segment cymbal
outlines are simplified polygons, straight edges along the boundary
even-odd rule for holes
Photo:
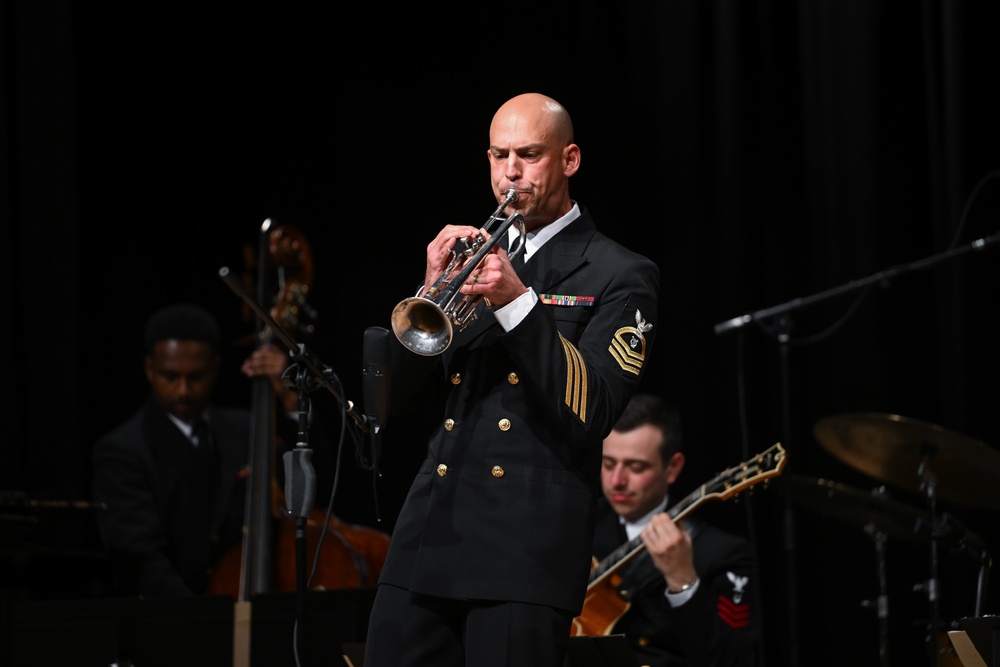
[[[925,495],[933,487],[935,497],[952,502],[982,509],[1000,509],[1000,453],[982,442],[932,424],[891,414],[869,413],[846,413],[819,420],[814,427],[814,433],[821,445],[833,455],[852,467],[879,480]],[[934,483],[931,487],[925,486],[925,481]]]
[[[863,527],[872,535],[877,531],[889,537],[916,542],[925,542],[930,538],[932,525],[929,512],[913,507],[874,491],[866,492],[824,479],[793,475],[788,477],[792,501],[798,505],[849,523]]]

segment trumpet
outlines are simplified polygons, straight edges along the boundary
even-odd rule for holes
[[[392,329],[398,340],[410,351],[425,356],[433,356],[443,353],[451,344],[456,326],[460,332],[477,317],[476,309],[483,299],[483,295],[463,295],[459,290],[496,244],[502,240],[513,224],[520,233],[514,246],[508,253],[512,259],[524,251],[526,235],[523,216],[517,212],[503,219],[502,214],[507,207],[518,199],[518,192],[512,188],[506,191],[505,198],[482,226],[491,235],[488,241],[481,232],[471,240],[465,237],[456,240],[449,265],[423,296],[403,299],[394,308],[391,318]],[[499,225],[494,231],[489,228],[499,221]],[[455,270],[459,271],[453,278],[449,278]]]

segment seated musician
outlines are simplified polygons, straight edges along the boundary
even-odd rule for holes
[[[619,589],[627,589],[631,606],[614,625],[611,634],[626,634],[642,666],[699,667],[753,666],[760,641],[760,610],[753,552],[747,541],[690,517],[676,524],[667,514],[669,490],[684,466],[685,458],[681,450],[681,422],[676,409],[655,395],[636,394],[603,444],[602,486],[606,502],[601,501],[593,552],[599,560],[640,534],[646,549],[640,557],[622,567],[623,582]]]
[[[224,555],[241,546],[244,525],[251,414],[247,409],[210,405],[220,363],[218,326],[212,314],[197,306],[180,304],[159,310],[150,317],[145,328],[145,371],[151,391],[143,406],[133,416],[97,441],[92,453],[92,499],[107,506],[98,516],[99,531],[113,566],[113,594],[152,597],[172,597],[206,593],[214,567]],[[277,413],[296,413],[297,394],[283,387],[279,377],[288,365],[288,355],[273,346],[263,346],[251,354],[241,367],[245,376],[270,378],[279,407]],[[294,446],[298,426],[290,415],[278,421],[279,448]]]

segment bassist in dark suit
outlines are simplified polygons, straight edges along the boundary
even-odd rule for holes
[[[159,310],[148,319],[145,334],[146,353],[144,364],[151,391],[143,406],[128,420],[98,440],[93,451],[93,500],[107,504],[98,517],[100,532],[113,568],[113,594],[126,596],[163,597],[189,596],[206,592],[212,566],[242,539],[251,418],[249,410],[210,405],[220,363],[218,324],[209,312],[191,304],[179,304]],[[249,377],[271,377],[284,411],[295,411],[297,396],[281,386],[280,377],[288,362],[288,356],[274,346],[265,346],[255,351],[244,363],[241,371]],[[284,427],[285,439],[296,437],[294,421]]]
[[[603,445],[602,486],[606,502],[600,504],[593,554],[600,560],[640,533],[646,552],[622,568],[623,583],[615,588],[628,592],[620,607],[623,612],[611,632],[628,636],[640,664],[652,667],[729,667],[754,665],[760,637],[758,587],[752,550],[747,541],[692,518],[675,524],[667,513],[669,488],[683,469],[685,459],[681,449],[681,425],[679,415],[671,405],[656,396],[641,393],[633,398]]]

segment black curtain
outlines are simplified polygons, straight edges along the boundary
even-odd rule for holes
[[[926,421],[998,448],[996,361],[992,335],[998,300],[997,208],[1000,202],[996,9],[944,0],[902,3],[860,1],[604,3],[587,0],[454,14],[424,7],[339,6],[169,9],[5,0],[0,5],[0,142],[2,420],[6,426],[0,492],[14,497],[87,499],[90,445],[139,406],[146,390],[141,370],[141,327],[153,309],[176,300],[197,301],[216,312],[228,339],[220,401],[247,405],[251,390],[238,374],[242,338],[252,327],[217,270],[244,271],[244,245],[254,245],[263,219],[297,227],[310,241],[317,265],[310,299],[320,316],[311,346],[338,373],[347,398],[360,402],[361,337],[366,326],[388,326],[388,313],[420,277],[426,242],[443,222],[479,224],[493,208],[485,156],[488,123],[495,108],[513,94],[532,90],[550,94],[570,109],[584,158],[572,192],[608,234],[656,259],[663,275],[658,344],[643,387],[676,400],[685,419],[689,457],[679,495],[779,440],[790,450],[788,476],[824,478],[863,492],[885,483],[838,459],[812,433],[819,419],[844,413],[877,412]],[[877,587],[874,540],[836,508],[824,514],[797,505],[779,479],[740,505],[722,502],[704,510],[711,519],[756,540],[764,585],[767,664],[878,664]],[[423,415],[387,427],[377,522],[370,478],[345,449],[338,515],[389,530],[422,449]],[[927,596],[918,589],[930,575],[927,544],[888,542],[892,659],[926,660]],[[948,622],[974,613],[976,561],[946,549],[941,562],[942,614]],[[995,549],[995,514],[959,497],[939,501]],[[715,325],[784,304],[787,311],[719,334]],[[891,496],[919,509],[927,502],[919,492],[889,484]],[[316,407],[336,433],[338,405],[322,395]],[[914,263],[952,251],[955,255],[908,270]],[[885,272],[886,277],[856,290],[850,285]],[[998,612],[993,585],[984,612]],[[842,286],[835,298],[808,300]]]

